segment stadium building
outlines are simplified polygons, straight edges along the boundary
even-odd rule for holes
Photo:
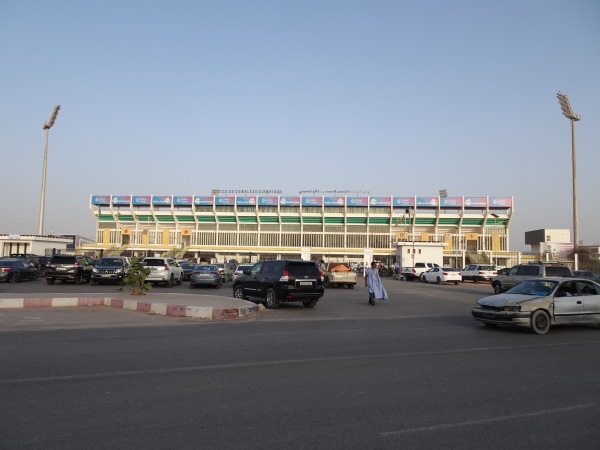
[[[262,195],[260,190],[253,195],[172,196],[168,195],[91,195],[90,210],[96,222],[96,243],[85,246],[86,251],[92,250],[98,255],[171,256],[176,258],[251,261],[278,258],[298,258],[318,260],[369,262],[372,258],[392,265],[396,246],[409,242],[444,243],[444,262],[459,268],[468,262],[492,262],[502,266],[502,259],[509,256],[509,227],[514,210],[513,197],[412,197],[330,196],[316,195],[304,196]]]

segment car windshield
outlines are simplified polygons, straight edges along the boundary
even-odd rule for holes
[[[187,269],[192,269],[194,268],[194,264],[189,262],[179,262],[179,264],[182,268]]]
[[[102,258],[97,262],[96,266],[121,266],[123,265],[123,261],[121,259],[115,258]]]
[[[549,296],[556,288],[559,282],[552,280],[527,280],[520,283],[505,293],[510,294],[533,295],[538,296]]]
[[[198,265],[194,268],[194,272],[214,272],[218,271],[217,267],[213,265]]]
[[[457,272],[457,269],[456,269],[449,267],[443,267],[441,270],[445,272]]]

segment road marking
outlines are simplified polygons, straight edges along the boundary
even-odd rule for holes
[[[530,417],[534,417],[560,413],[595,407],[596,403],[588,403],[586,404],[574,405],[561,408],[549,409],[519,414],[495,417],[484,419],[452,423],[405,429],[380,433],[383,437],[403,434],[427,432],[458,428],[463,427],[521,419]]]
[[[355,355],[312,358],[262,361],[243,363],[232,363],[168,368],[110,372],[87,374],[61,375],[0,380],[0,385],[13,385],[42,382],[88,380],[116,377],[124,377],[176,373],[189,373],[205,371],[229,369],[238,369],[256,367],[265,367],[278,365],[307,364],[325,362],[377,359],[400,358],[418,356],[429,356],[501,351],[546,348],[555,349],[559,347],[580,347],[586,345],[595,345],[600,344],[600,340],[589,341],[508,346],[483,347],[449,350],[439,350],[377,354]]]

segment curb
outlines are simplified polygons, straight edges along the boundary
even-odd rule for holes
[[[188,306],[149,301],[127,300],[109,297],[83,298],[32,297],[30,298],[0,298],[0,309],[37,308],[90,306],[106,306],[142,312],[149,314],[155,314],[174,317],[186,317],[190,318],[218,320],[244,318],[257,315],[259,305],[228,308],[223,308],[208,306]]]

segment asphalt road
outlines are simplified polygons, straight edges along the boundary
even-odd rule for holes
[[[368,306],[365,287],[328,289],[323,300],[312,311],[292,304],[261,312],[258,318],[215,322],[165,317],[108,308],[65,308],[0,311],[0,449],[130,448],[277,449],[281,448],[358,449],[450,449],[532,449],[597,448],[600,435],[600,327],[568,326],[552,328],[548,334],[540,337],[523,330],[485,328],[471,319],[469,310],[474,300],[492,293],[489,285],[438,286],[384,279],[391,300]],[[0,286],[0,295],[8,290],[49,289],[43,282]],[[55,285],[55,290],[90,292],[91,286]],[[231,294],[230,285],[210,293]],[[170,291],[186,290],[190,289],[179,285]]]

